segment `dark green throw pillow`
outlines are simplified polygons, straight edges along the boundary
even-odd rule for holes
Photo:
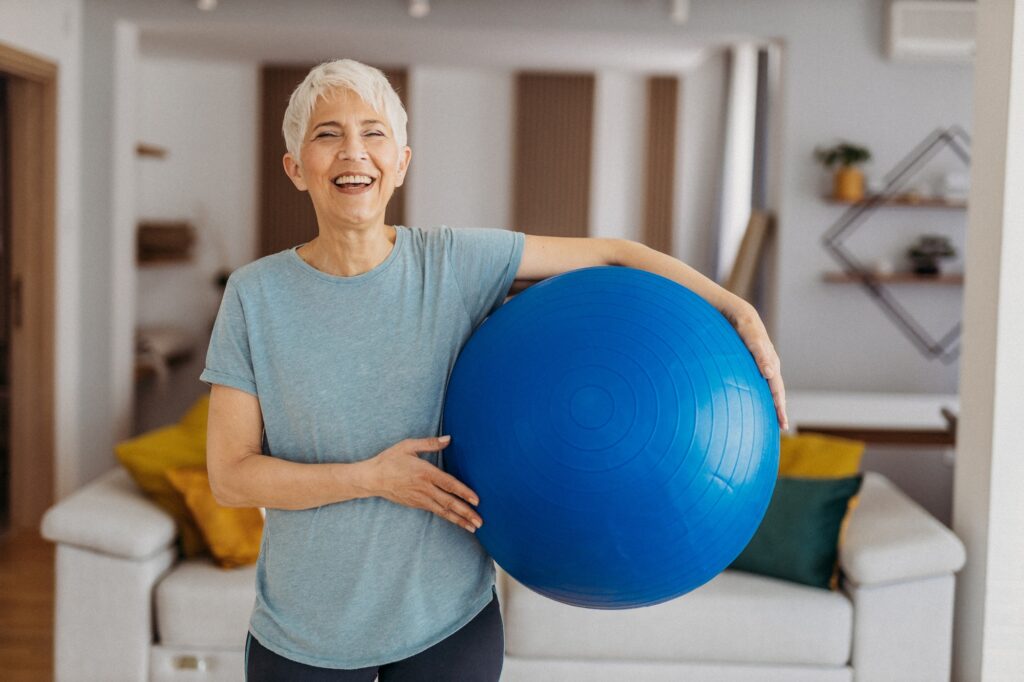
[[[779,477],[771,500],[762,523],[745,549],[729,568],[779,578],[827,589],[835,567],[840,529],[850,499],[860,488],[862,475],[833,479]]]

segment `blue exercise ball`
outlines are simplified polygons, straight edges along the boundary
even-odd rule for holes
[[[695,293],[664,277],[627,267],[595,267],[568,272],[532,286],[495,311],[471,336],[457,359],[447,386],[442,430],[453,438],[443,455],[446,469],[477,492],[483,527],[477,532],[480,542],[509,575],[540,594],[568,604],[605,609],[631,608],[664,602],[695,589],[725,569],[747,545],[762,520],[772,494],[778,470],[779,430],[772,396],[748,349],[725,317]]]

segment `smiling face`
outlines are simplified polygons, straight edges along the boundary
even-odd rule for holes
[[[298,189],[309,192],[321,227],[328,225],[351,227],[373,227],[383,225],[385,209],[396,187],[403,185],[411,154],[409,146],[399,149],[385,116],[378,112],[351,90],[341,88],[318,100],[311,115],[302,142],[298,161],[289,152],[283,157],[285,171]]]

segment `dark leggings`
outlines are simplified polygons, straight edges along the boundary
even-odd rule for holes
[[[503,626],[497,596],[472,620],[456,632],[428,649],[403,660],[379,666],[347,670],[314,667],[285,658],[265,648],[249,632],[246,643],[246,682],[372,682],[375,678],[382,682],[441,682],[449,680],[461,682],[498,682],[502,667],[504,650]]]

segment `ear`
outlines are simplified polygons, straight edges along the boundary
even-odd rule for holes
[[[299,191],[307,191],[308,187],[302,176],[302,170],[300,164],[290,153],[286,153],[283,157],[283,163],[285,172]]]
[[[412,152],[410,147],[406,146],[403,149],[399,163],[398,175],[396,181],[395,187],[399,187],[403,185],[405,180],[409,165],[411,160]]]

